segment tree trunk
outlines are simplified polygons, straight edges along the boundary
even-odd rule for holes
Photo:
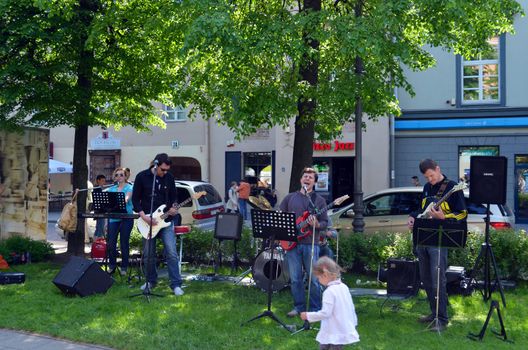
[[[289,192],[293,192],[300,188],[299,181],[301,176],[302,168],[313,165],[313,144],[315,132],[315,122],[313,118],[313,114],[316,108],[316,100],[301,96],[298,101],[298,115],[295,122],[294,145],[293,151],[292,168],[290,179]],[[311,56],[305,53],[300,64],[300,81],[306,81],[313,87],[317,86],[318,80],[318,58],[314,55]],[[311,29],[307,28],[303,34],[305,46],[317,51],[319,47],[319,42],[311,37]],[[302,11],[321,11],[321,0],[304,0]]]
[[[74,140],[73,171],[73,185],[74,189],[86,189],[88,180],[87,154],[88,132],[90,106],[92,95],[92,81],[94,58],[93,50],[88,50],[86,44],[88,37],[88,32],[97,9],[97,2],[92,0],[79,0],[78,18],[78,22],[80,30],[79,39],[79,58],[77,82],[76,88],[78,97],[75,105],[76,115],[76,124]],[[80,256],[84,254],[85,230],[85,219],[79,218],[76,233],[68,235],[68,247],[67,252],[74,255]],[[78,212],[82,213],[86,212],[86,205],[87,191],[80,191],[77,197]]]

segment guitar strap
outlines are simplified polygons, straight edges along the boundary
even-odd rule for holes
[[[438,199],[442,198],[443,195],[449,183],[449,181],[445,176],[444,179],[436,195],[434,196]]]

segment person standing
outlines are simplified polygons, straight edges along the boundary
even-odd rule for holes
[[[411,182],[413,186],[419,187],[421,186],[418,176],[417,177],[416,175],[411,177]]]
[[[315,312],[302,312],[300,316],[302,320],[306,320],[311,323],[321,321],[321,327],[315,339],[320,343],[319,349],[337,350],[341,350],[345,344],[349,344],[359,342],[359,335],[356,329],[358,322],[354,304],[348,287],[340,279],[341,268],[338,264],[328,257],[321,257],[314,266],[314,274],[317,278],[320,284],[327,287],[323,294],[322,310]]]
[[[231,186],[228,191],[228,200],[226,204],[226,208],[227,212],[238,212],[238,190],[237,183],[238,182],[235,181],[231,182]]]
[[[327,227],[328,218],[326,212],[322,209],[326,208],[326,202],[323,197],[315,193],[314,186],[317,180],[317,172],[312,168],[304,168],[300,181],[301,189],[298,191],[290,193],[283,199],[279,207],[281,211],[288,212],[294,212],[297,218],[302,217],[305,212],[314,213],[309,215],[306,220],[307,228],[311,233],[300,239],[295,247],[287,252],[285,257],[287,262],[291,283],[291,291],[294,303],[294,307],[287,315],[290,317],[298,316],[300,312],[307,311],[307,307],[304,292],[304,280],[303,282],[304,270],[308,273],[312,270],[312,264],[318,259],[320,250],[319,243],[320,232],[324,232]],[[309,297],[310,303],[308,311],[318,311],[321,307],[321,289],[319,284],[312,274]],[[315,227],[315,232],[310,231]],[[318,215],[316,212],[323,212]],[[303,235],[305,233],[297,233]]]
[[[132,199],[134,211],[139,214],[141,220],[150,225],[151,221],[150,214],[162,205],[166,205],[168,209],[167,214],[174,217],[177,213],[177,209],[173,205],[177,200],[177,192],[174,177],[170,172],[172,162],[168,155],[164,153],[157,154],[149,168],[138,173],[135,179],[133,188]],[[179,268],[177,251],[176,250],[176,240],[174,232],[174,226],[171,221],[171,224],[160,230],[157,235],[146,244],[147,240],[143,238],[144,248],[144,264],[146,267],[146,283],[140,287],[143,291],[148,285],[149,289],[154,288],[157,282],[156,257],[156,240],[159,236],[162,240],[167,264],[170,283],[170,287],[176,296],[182,296],[184,292],[181,287],[182,283]],[[151,225],[156,225],[157,221],[154,217]],[[153,194],[153,204],[151,208],[151,194]],[[154,190],[152,187],[154,183]]]
[[[110,218],[108,225],[108,245],[109,269],[110,274],[114,273],[117,266],[116,258],[117,256],[117,239],[119,234],[120,240],[120,247],[122,260],[121,263],[120,273],[122,276],[126,276],[129,260],[129,244],[131,231],[134,223],[134,218],[128,218],[120,219]],[[132,200],[131,200],[133,188],[128,182],[127,174],[125,168],[119,167],[114,170],[113,175],[116,184],[108,189],[108,192],[123,192],[125,195],[126,210],[128,214],[133,214]]]
[[[243,218],[243,220],[248,220],[247,205],[247,203],[249,199],[251,188],[249,183],[244,180],[241,180],[238,189],[238,203],[240,212]]]
[[[446,271],[448,264],[447,260],[448,254],[447,248],[443,248],[423,246],[418,246],[416,249],[419,262],[419,268],[421,281],[426,292],[431,313],[419,318],[419,322],[424,323],[428,323],[437,319],[438,321],[430,330],[439,332],[445,330],[448,324],[446,278]],[[423,188],[421,205],[422,211],[427,208],[428,204],[432,201],[437,201],[455,186],[456,182],[449,180],[442,172],[437,162],[431,159],[425,159],[420,162],[419,167],[427,182]],[[465,221],[467,217],[467,211],[462,190],[452,194],[437,210],[433,207],[431,210],[431,217],[435,219]],[[415,212],[410,215],[408,219],[408,226],[412,230],[416,218],[419,213]],[[436,300],[438,290],[438,315],[436,312]],[[437,267],[439,261],[440,265]]]
[[[107,219],[101,218],[97,219],[96,220],[96,227],[94,235],[96,237],[104,237],[105,232],[106,220]],[[96,181],[95,179],[96,186],[93,190],[93,192],[102,192],[103,188],[106,184],[106,179],[105,175],[101,174],[100,174],[96,176]]]

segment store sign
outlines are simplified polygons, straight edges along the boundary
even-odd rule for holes
[[[120,149],[120,141],[122,140],[114,138],[112,134],[107,132],[108,131],[104,131],[96,137],[90,140],[90,146],[92,150],[99,150],[116,149]]]
[[[355,142],[343,142],[336,140],[331,143],[322,143],[314,142],[313,145],[313,150],[316,151],[328,151],[333,150],[334,152],[345,151],[354,150],[355,146]]]

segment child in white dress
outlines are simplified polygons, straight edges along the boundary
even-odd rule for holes
[[[321,321],[321,326],[316,338],[320,345],[321,350],[326,349],[337,350],[342,349],[344,345],[359,342],[359,336],[356,330],[357,320],[355,309],[349,289],[340,279],[340,275],[341,269],[335,261],[323,255],[316,263],[313,268],[313,272],[321,285],[326,286],[326,289],[323,294],[322,309],[316,312],[302,312],[300,316],[302,320],[307,320],[311,323]]]

